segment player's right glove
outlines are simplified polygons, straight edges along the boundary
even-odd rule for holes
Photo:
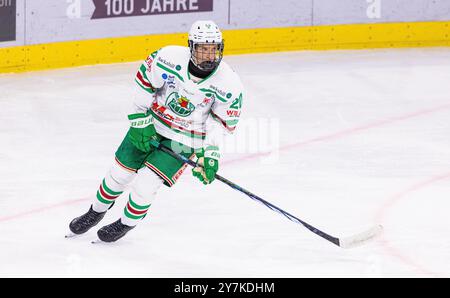
[[[152,147],[152,140],[158,141],[158,139],[155,128],[153,122],[153,117],[149,111],[146,113],[141,113],[131,114],[127,116],[130,121],[130,130],[129,134],[130,140],[134,146],[141,151],[147,153],[151,151]]]
[[[219,166],[219,161],[220,157],[219,148],[215,146],[208,146],[196,154],[198,158],[197,162],[198,166],[192,169],[193,175],[206,185],[211,183],[215,178],[215,174],[217,173]]]

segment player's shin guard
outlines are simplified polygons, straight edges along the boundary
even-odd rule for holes
[[[139,221],[145,217],[156,195],[157,190],[162,186],[163,180],[153,172],[146,167],[139,170],[136,180],[131,191],[127,205],[125,206],[123,214],[121,218],[122,223],[128,226],[135,226]]]
[[[119,196],[122,194],[125,188],[133,179],[137,174],[123,168],[115,162],[100,185],[93,203],[93,210],[97,212],[104,212],[108,210]]]

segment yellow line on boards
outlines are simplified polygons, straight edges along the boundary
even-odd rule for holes
[[[333,25],[301,27],[271,28],[224,30],[225,48],[225,55],[272,52],[281,51],[353,49],[388,48],[450,46],[450,21],[447,22],[427,22]],[[63,42],[4,48],[0,48],[0,73],[18,72],[71,67],[85,65],[114,63],[144,60],[151,52],[167,45],[187,45],[187,33],[139,36]]]

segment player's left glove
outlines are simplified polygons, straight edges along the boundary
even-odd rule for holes
[[[208,146],[196,154],[198,158],[197,164],[200,165],[192,169],[193,175],[206,185],[211,183],[215,178],[215,174],[217,173],[219,166],[219,161],[220,157],[219,148],[216,146]]]
[[[127,116],[130,121],[130,133],[129,131],[130,140],[136,148],[146,153],[150,152],[152,148],[153,140],[159,141],[155,129],[153,122],[153,117],[150,112],[145,113],[141,113],[131,114]]]

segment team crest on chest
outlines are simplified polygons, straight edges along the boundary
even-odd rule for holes
[[[166,102],[166,106],[167,106],[176,114],[180,116],[185,117],[189,116],[195,109],[195,107],[186,97],[182,96],[181,96],[176,92],[172,92],[167,98]]]

